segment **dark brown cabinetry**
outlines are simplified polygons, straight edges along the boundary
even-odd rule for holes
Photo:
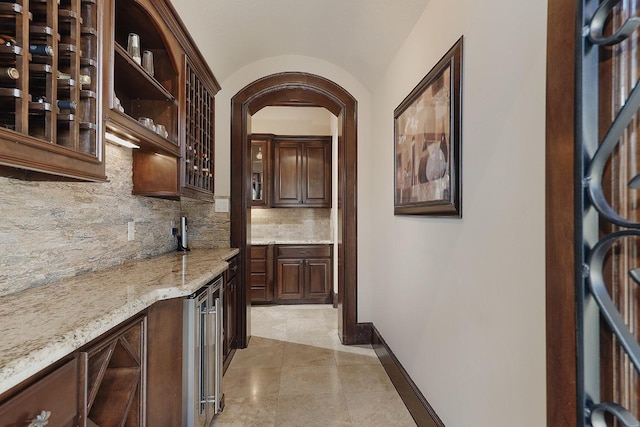
[[[251,245],[251,260],[250,295],[252,303],[270,302],[274,299],[273,284],[273,245]]]
[[[252,198],[251,207],[270,207],[271,201],[271,191],[270,191],[272,179],[271,172],[271,142],[272,136],[268,135],[254,134],[251,138],[251,144],[250,148],[251,156],[252,188]]]
[[[182,411],[183,401],[183,328],[184,323],[183,312],[184,303],[182,298],[176,298],[155,302],[147,311],[148,324],[147,353],[147,426],[179,426],[183,424],[183,415]]]
[[[331,298],[333,278],[332,265],[332,247],[328,245],[279,245],[275,248],[277,253],[276,264],[275,297],[276,301],[331,303]]]
[[[288,137],[278,136],[273,139],[273,192],[271,206],[276,207],[331,207],[331,137]]]
[[[34,383],[0,406],[0,418],[3,426],[18,426],[37,425],[29,422],[35,422],[37,418],[46,419],[47,423],[39,424],[51,427],[61,427],[82,425],[83,402],[80,378],[81,365],[78,358],[74,358]]]
[[[146,425],[145,398],[146,389],[144,381],[146,377],[146,366],[145,362],[146,350],[146,317],[141,317],[130,323],[94,344],[90,344],[86,350],[82,353],[87,361],[87,401],[86,412],[88,420],[88,425],[98,425],[102,426],[113,425],[142,426]]]
[[[102,136],[101,92],[102,82],[99,68],[102,3],[94,0],[17,0],[0,3],[0,19],[2,23],[0,50],[0,164],[22,170],[4,170],[3,174],[28,178],[31,171],[83,180],[101,181],[105,179]]]
[[[229,267],[225,274],[224,305],[224,315],[223,324],[224,334],[223,351],[225,368],[230,362],[233,352],[237,347],[236,317],[238,312],[237,308],[238,264],[238,259],[236,255],[228,261]]]
[[[107,80],[105,101],[108,131],[142,147],[133,151],[133,194],[176,199],[182,196],[213,201],[214,97],[220,87],[184,29],[179,23],[172,8],[163,1],[107,0],[109,29],[104,39],[109,41],[105,50],[105,73]],[[140,52],[150,52],[153,58],[153,73],[143,67],[139,60],[132,56],[127,48],[132,33],[139,37]]]

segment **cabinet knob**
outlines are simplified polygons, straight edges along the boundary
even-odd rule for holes
[[[51,412],[49,411],[43,410],[41,413],[36,416],[36,418],[32,419],[28,425],[28,427],[43,427],[47,425],[49,421],[49,419]]]

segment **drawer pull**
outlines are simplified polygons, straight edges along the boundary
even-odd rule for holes
[[[41,413],[36,416],[36,418],[32,419],[29,424],[28,427],[43,427],[47,425],[48,423],[51,412],[43,410]]]

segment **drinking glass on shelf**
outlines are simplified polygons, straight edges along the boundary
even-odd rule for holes
[[[129,33],[128,37],[128,41],[127,50],[129,54],[137,64],[141,65],[140,41],[139,35],[135,33]]]
[[[145,70],[152,76],[154,76],[154,75],[153,52],[149,51],[150,50],[146,50],[143,52],[142,61],[142,65]]]

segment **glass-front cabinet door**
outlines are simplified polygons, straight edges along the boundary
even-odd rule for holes
[[[270,194],[269,190],[270,180],[269,175],[270,167],[269,154],[271,137],[259,135],[253,135],[251,139],[251,151],[250,149],[252,174],[251,175],[251,193],[252,207],[269,207],[270,203]]]

